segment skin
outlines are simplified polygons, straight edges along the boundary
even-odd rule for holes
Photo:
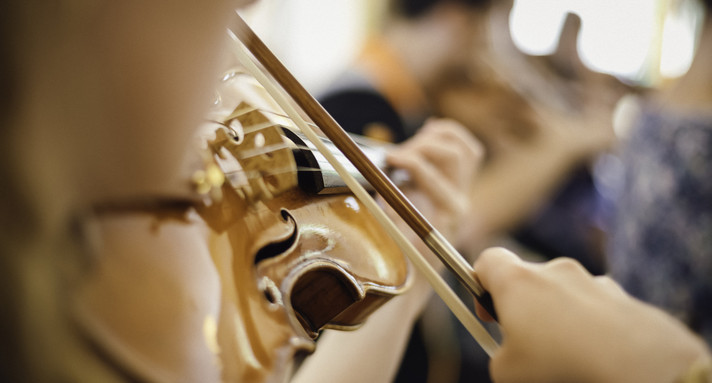
[[[294,377],[293,382],[385,382],[391,382],[394,377],[416,319],[433,293],[425,278],[416,273],[413,284],[408,292],[393,299],[368,318],[364,326],[353,332],[326,331],[319,340],[315,354],[309,357]],[[467,211],[462,205],[468,203],[467,193],[475,179],[483,154],[482,145],[473,139],[464,127],[452,120],[432,119],[427,122],[419,133],[390,153],[388,159],[391,165],[408,170],[411,176],[412,185],[404,190],[407,196],[435,227],[445,235],[453,238],[462,219],[462,212]],[[411,237],[420,251],[428,257],[434,267],[442,269],[442,265],[397,217],[391,210],[390,215]]]
[[[211,254],[204,241],[206,227],[181,220],[161,219],[129,209],[137,202],[183,197],[186,190],[185,160],[196,129],[204,119],[228,51],[225,32],[236,8],[247,4],[243,1],[130,1],[84,4],[67,1],[50,8],[17,2],[20,17],[15,20],[14,57],[19,63],[16,83],[18,92],[8,142],[14,185],[28,201],[28,209],[38,216],[38,225],[28,228],[30,241],[13,243],[15,252],[24,255],[10,266],[24,290],[17,293],[24,332],[17,336],[26,353],[19,357],[40,381],[113,381],[125,374],[152,381],[183,379],[213,381],[221,374],[204,340],[204,319],[208,314],[215,318],[221,295]],[[393,165],[409,169],[415,180],[411,195],[418,195],[417,206],[434,219],[445,233],[458,223],[449,215],[460,212],[442,201],[465,200],[469,179],[453,179],[454,174],[476,174],[473,169],[443,172],[451,159],[465,166],[477,166],[480,148],[471,137],[465,146],[460,143],[464,133],[438,129],[419,141],[401,149]],[[402,326],[402,312],[412,320],[429,294],[429,287],[417,281],[414,288],[372,322],[376,333],[363,332],[352,349],[359,350],[358,341],[382,346],[384,342],[395,345],[392,364],[369,367],[374,376],[391,376],[405,342],[377,335],[397,327],[405,340],[410,328]],[[121,214],[87,218],[84,213],[108,201],[130,207]],[[91,338],[105,360],[84,343]],[[443,188],[422,188],[424,179]],[[348,343],[337,342],[334,348],[348,347]],[[156,344],[171,351],[155,350]],[[63,279],[72,280],[69,289]]]
[[[17,60],[24,64],[18,74],[19,92],[12,125],[24,128],[12,133],[10,144],[18,188],[25,191],[33,212],[39,212],[39,222],[29,241],[16,246],[27,256],[12,265],[21,281],[22,314],[29,318],[22,329],[46,351],[34,355],[39,359],[25,362],[50,378],[64,377],[67,381],[90,372],[78,370],[75,357],[81,353],[77,339],[68,339],[73,323],[67,324],[57,287],[63,287],[54,255],[80,253],[67,229],[74,214],[100,202],[175,193],[174,184],[182,179],[180,165],[193,130],[207,111],[214,72],[221,66],[224,31],[233,10],[243,2],[214,1],[203,3],[189,1],[151,2],[132,0],[82,7],[77,4],[65,4],[60,9],[27,7],[31,16],[17,21]],[[608,283],[599,283],[565,261],[544,266],[520,265],[516,259],[497,250],[495,255],[484,254],[477,265],[481,281],[493,294],[506,336],[502,351],[493,358],[493,373],[496,381],[587,381],[578,378],[590,373],[591,381],[669,381],[704,351],[704,347],[677,324],[658,312],[629,298]],[[597,333],[611,334],[629,352],[625,365],[636,365],[646,352],[664,350],[668,355],[654,355],[648,371],[616,371],[608,355],[601,354],[588,368],[578,346],[589,343],[593,350],[604,346],[591,330],[578,335],[582,343],[571,344],[565,331],[573,331],[582,320],[594,318],[602,330]],[[393,322],[393,312],[413,318],[424,300],[425,285],[418,281],[412,292],[382,311],[383,320]],[[428,167],[443,168],[442,150],[426,151],[420,143],[408,149],[427,158],[419,166],[410,164],[416,184]],[[388,328],[377,326],[379,316],[372,319],[374,333],[362,332],[356,341],[374,340],[377,345]],[[446,190],[459,193],[465,184],[454,178],[461,170],[443,174]],[[536,354],[533,346],[547,343],[559,346],[551,357]],[[435,216],[452,209],[431,195]],[[636,318],[638,329],[631,333],[622,330]],[[62,258],[61,268],[68,267],[73,259]],[[559,324],[552,329],[542,332],[543,324]],[[542,301],[540,290],[548,290],[549,297]],[[531,312],[538,313],[534,321],[526,320]],[[524,305],[514,303],[528,297],[539,297],[525,300]],[[29,286],[31,278],[42,283]],[[337,342],[339,347],[348,348],[346,343]],[[62,353],[50,352],[64,346]],[[393,364],[385,363],[383,369],[392,368]],[[357,376],[343,371],[340,376]],[[662,335],[651,340],[650,333]],[[395,348],[389,355],[399,356]],[[609,305],[617,309],[603,311]],[[573,289],[569,283],[582,285]]]
[[[501,347],[493,357],[490,366],[493,380],[498,383],[522,382],[672,382],[698,359],[709,355],[706,345],[679,322],[660,310],[630,297],[617,284],[607,277],[592,277],[576,260],[560,259],[541,264],[524,262],[517,256],[501,247],[484,251],[474,265],[478,278],[493,297],[504,337]],[[492,320],[479,306],[477,312],[481,318]]]
[[[491,360],[491,374],[496,383],[521,382],[672,382],[684,374],[697,360],[710,358],[710,352],[705,343],[682,324],[662,311],[633,298],[608,277],[593,277],[572,259],[561,259],[539,264],[525,262],[504,248],[487,249],[474,264],[478,279],[492,295],[504,335],[502,346]],[[676,111],[693,114],[707,111],[710,100],[710,60],[712,49],[712,26],[708,18],[702,30],[701,42],[696,58],[687,74],[656,95],[656,101]],[[491,320],[485,311],[478,307],[478,314],[482,319]]]
[[[205,4],[193,1],[161,1],[145,2],[132,0],[120,3],[108,2],[85,4],[65,2],[54,8],[25,4],[16,6],[24,11],[16,22],[17,70],[17,105],[14,126],[22,126],[12,134],[15,160],[23,173],[36,175],[22,180],[34,194],[42,210],[51,214],[65,214],[66,210],[108,200],[129,199],[143,195],[176,194],[177,183],[182,181],[181,168],[192,136],[210,106],[217,80],[215,74],[223,67],[227,48],[225,29],[237,8],[252,2],[241,0],[216,0]],[[42,195],[43,191],[58,188],[74,192]]]

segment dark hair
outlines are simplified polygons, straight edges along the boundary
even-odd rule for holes
[[[393,0],[391,5],[393,13],[408,18],[417,18],[425,14],[435,6],[439,4],[450,3],[464,5],[473,8],[479,8],[486,9],[492,2],[492,0]]]
[[[22,341],[22,335],[16,330],[22,328],[21,308],[26,304],[19,297],[27,295],[26,286],[28,282],[27,276],[19,274],[21,259],[22,245],[33,239],[30,229],[35,224],[33,211],[29,208],[28,197],[22,192],[18,179],[16,162],[10,144],[14,142],[11,138],[16,129],[15,124],[17,107],[19,67],[17,59],[18,43],[17,37],[21,2],[4,0],[0,2],[0,101],[0,177],[0,226],[4,229],[0,236],[0,279],[7,288],[0,290],[0,304],[4,312],[0,320],[0,339],[4,339],[0,347],[0,381],[16,381],[28,377],[26,346]]]
[[[25,201],[25,197],[20,191],[17,180],[16,161],[13,161],[13,150],[9,146],[15,140],[11,139],[16,132],[17,106],[20,89],[18,83],[20,68],[18,61],[18,55],[20,40],[19,23],[22,1],[3,1],[0,5],[0,100],[4,100],[0,104],[0,223],[4,229],[0,239],[11,238],[17,239],[17,234],[28,215],[20,201]]]
[[[14,62],[13,46],[12,41],[13,32],[11,27],[14,21],[11,15],[15,14],[14,10],[7,1],[3,1],[0,7],[0,96],[3,101],[0,107],[0,129],[5,129],[6,116],[9,111],[11,106],[7,105],[8,101],[12,101],[11,95],[14,88],[13,76]]]

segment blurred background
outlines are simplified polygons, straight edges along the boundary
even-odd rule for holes
[[[702,17],[701,6],[693,1],[663,0],[600,0],[595,2],[583,0],[515,0],[509,15],[511,39],[522,52],[532,55],[548,55],[556,49],[567,12],[581,17],[581,29],[578,40],[578,51],[584,64],[594,70],[615,75],[629,81],[652,87],[667,79],[677,77],[685,73],[691,62]],[[312,91],[317,92],[326,87],[353,58],[367,35],[377,28],[386,2],[378,0],[263,0],[243,14],[253,27],[301,81]]]
[[[373,123],[392,125],[386,137],[395,142],[409,138],[428,115],[457,119],[481,141],[487,153],[473,190],[468,239],[460,250],[471,262],[483,248],[501,244],[532,260],[546,260],[563,256],[575,258],[593,274],[610,274],[629,292],[672,313],[712,343],[712,310],[707,302],[712,293],[712,259],[708,256],[712,240],[712,190],[710,168],[712,141],[710,97],[710,23],[705,21],[705,5],[699,0],[465,0],[459,1],[391,0],[265,0],[241,13],[286,65],[348,131],[364,134]],[[425,311],[413,335],[396,382],[489,382],[486,357],[436,298]],[[389,4],[439,4],[420,16],[392,13]],[[363,119],[374,96],[395,108],[378,109],[373,121]],[[459,11],[466,19],[452,15],[441,3],[465,3]],[[449,52],[450,59],[439,60],[440,52]]]

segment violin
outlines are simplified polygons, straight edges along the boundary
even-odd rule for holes
[[[315,339],[324,328],[355,329],[386,301],[408,289],[410,268],[403,254],[421,271],[471,333],[491,352],[497,345],[424,259],[415,257],[413,245],[396,231],[360,184],[325,145],[324,139],[310,134],[310,126],[297,114],[289,112],[290,102],[279,102],[273,91],[266,98],[262,89],[233,70],[223,76],[215,107],[203,128],[200,168],[191,175],[192,197],[176,211],[150,206],[126,228],[124,217],[111,217],[100,225],[105,232],[102,265],[87,279],[77,295],[76,313],[81,326],[103,351],[135,376],[152,381],[280,381],[291,373],[294,361],[316,349]],[[390,199],[382,185],[390,183],[373,177],[356,162],[354,167],[382,197]],[[426,219],[416,216],[405,220],[417,223],[432,237],[428,244],[447,249],[449,244],[430,232]],[[329,171],[311,146],[318,148],[350,190],[328,180]],[[353,163],[348,151],[339,150]],[[369,158],[360,163],[375,166]],[[308,144],[294,128],[308,137]],[[472,278],[467,268],[460,271]],[[342,144],[331,138],[337,148]]]
[[[407,288],[410,278],[409,268],[401,251],[370,213],[350,192],[328,180],[330,169],[320,167],[315,154],[302,139],[289,119],[276,112],[257,108],[241,100],[233,110],[226,112],[235,103],[225,95],[250,79],[236,71],[229,71],[223,78],[221,86],[225,88],[216,102],[217,115],[228,115],[209,125],[214,130],[206,146],[209,156],[207,170],[199,185],[209,184],[207,173],[216,170],[223,176],[201,191],[209,198],[197,211],[211,229],[213,258],[219,272],[223,291],[229,292],[223,302],[216,338],[220,347],[224,379],[243,381],[267,381],[288,374],[289,362],[299,353],[314,351],[316,337],[324,329],[354,329],[360,326],[370,313]],[[250,92],[242,90],[240,96]]]
[[[236,21],[237,26],[234,30],[229,30],[229,35],[236,41],[241,42],[281,87],[281,90],[271,84],[270,80],[251,60],[245,50],[238,46],[236,52],[239,59],[267,89],[271,89],[270,94],[283,107],[300,128],[329,160],[354,193],[364,202],[394,238],[399,239],[400,244],[410,259],[426,277],[436,291],[471,334],[491,354],[495,343],[482,328],[466,317],[461,304],[456,303],[452,293],[446,288],[437,274],[414,248],[408,244],[403,235],[336,158],[330,154],[327,148],[320,144],[320,140],[290,102],[284,98],[282,92],[289,95],[293,101],[324,133],[385,200],[420,238],[487,312],[493,319],[497,319],[492,298],[477,280],[474,270],[440,232],[433,227],[400,190],[366,155],[355,142],[293,76],[237,14]]]
[[[310,276],[303,278],[306,293],[304,296],[310,297],[302,301],[300,297],[301,293],[291,292],[289,301],[285,304],[285,299],[280,300],[284,295],[284,290],[280,291],[281,290],[271,283],[274,282],[275,278],[269,278],[267,283],[262,284],[263,295],[267,297],[270,302],[279,302],[286,305],[279,307],[285,307],[286,311],[292,320],[290,324],[295,325],[294,317],[298,320],[300,325],[313,337],[323,328],[331,327],[344,329],[360,323],[365,316],[384,303],[383,294],[387,289],[382,285],[372,289],[373,294],[372,298],[362,294],[359,295],[360,299],[346,298],[348,295],[348,288],[343,288],[344,285],[349,285],[349,283],[344,284],[344,279],[340,283],[338,279],[358,276],[357,280],[368,274],[359,272],[356,274],[352,274],[346,269],[340,269],[336,268],[331,271],[336,273],[329,276],[324,273],[325,269],[321,269],[318,274],[323,278],[320,282],[316,282],[317,279]],[[464,314],[469,312],[455,296],[443,281],[437,277],[437,273],[432,270],[422,258],[412,257],[412,253],[417,253],[409,242],[403,239],[402,234],[398,245],[402,249],[411,254],[411,259],[421,271],[425,270],[426,275],[438,294],[444,297],[457,317],[462,321],[465,326],[483,346],[485,350],[491,353],[496,347],[496,343],[475,319],[472,319],[472,315]],[[357,201],[366,205],[376,218],[376,220],[370,221],[369,226],[373,225],[378,228],[377,221],[384,226],[384,222],[382,211],[378,208],[374,208],[372,204],[365,203],[369,199],[363,197],[365,191],[349,172],[345,167],[341,166],[339,161],[328,157],[334,157],[332,153],[328,148],[324,150],[323,139],[309,134],[310,130],[307,123],[296,113],[292,110],[290,113],[290,102],[280,101],[279,92],[272,89],[271,95],[278,104],[283,107],[292,120],[298,127],[331,163],[339,174],[352,189],[356,191],[360,190],[361,195],[357,192],[358,200],[349,195],[347,198],[351,203]],[[484,292],[476,281],[471,280],[473,273],[471,273],[469,268],[460,268],[459,274],[463,274],[461,279],[464,279],[484,307],[494,314],[491,298]],[[430,239],[426,242],[429,246],[434,247],[439,251],[450,251],[451,246],[447,242],[440,238],[433,228],[427,228],[427,222],[424,218],[415,216],[415,219],[410,218],[411,222],[421,222],[425,224],[426,232]],[[358,168],[359,172],[367,178],[370,184],[374,186],[380,193],[384,194],[383,188],[379,189],[377,185],[383,185],[383,181],[379,181],[377,177],[368,177],[368,169],[364,171],[363,166],[359,168],[359,164],[363,165],[367,168],[377,166],[369,159],[360,159],[354,160],[345,153],[349,150],[344,150],[340,147],[341,152],[353,163],[354,167]],[[320,294],[327,291],[330,292],[329,296],[333,297],[332,293],[336,295],[343,292],[343,296],[337,299],[340,303],[335,305],[326,300],[319,300],[322,298],[317,298]],[[259,79],[261,71],[254,70],[255,65],[244,55],[240,58],[241,64],[249,68],[252,67],[252,74]],[[314,308],[314,312],[323,310],[325,306],[331,306],[330,310],[323,312],[317,316],[306,314],[311,310],[306,306],[307,301],[314,301],[314,305],[309,307]],[[294,217],[283,210],[282,219],[285,223],[291,223],[287,226],[296,227]],[[446,258],[445,263],[458,274],[458,265],[457,261],[453,261]],[[230,134],[223,133],[219,139],[220,143],[230,142]],[[318,127],[323,128],[323,121],[318,114],[310,116],[313,121],[322,120]],[[257,193],[263,195],[272,195],[274,190],[264,190],[264,188],[260,188],[261,192]],[[392,282],[396,280],[390,280],[392,293],[402,289]],[[283,282],[282,287],[287,286],[297,286],[302,287],[301,283]],[[241,115],[245,112],[239,110],[243,108],[238,107],[235,112],[231,113],[232,117]],[[264,75],[260,83],[266,86],[271,82]],[[272,181],[267,183],[278,190],[279,182]],[[269,54],[269,51],[263,46],[258,46],[257,50]],[[260,41],[256,37],[248,34],[246,40],[253,40]],[[386,188],[395,188],[395,186],[386,179]],[[289,132],[293,130],[283,128],[282,131],[287,136],[291,136]],[[368,302],[378,295],[382,296],[372,304]],[[294,262],[290,267],[299,270],[298,262]],[[279,76],[285,73],[273,73],[271,74],[279,81]],[[277,281],[288,272],[277,273]],[[302,103],[302,109],[309,114],[309,104],[305,107]],[[304,147],[304,142],[290,137],[294,143],[301,143]],[[282,169],[275,163],[269,168],[274,169]],[[389,243],[389,238],[381,238],[382,243]],[[272,259],[271,255],[264,258],[256,257],[260,260]],[[401,194],[395,198],[407,201]],[[230,121],[224,121],[223,126],[230,126]],[[211,145],[213,148],[221,146],[215,142]],[[245,23],[242,31],[249,31]],[[393,229],[387,230],[389,235],[393,235]],[[294,238],[293,234],[289,235],[285,234],[284,237]],[[287,240],[286,242],[290,247],[293,240]],[[360,147],[357,152],[365,155]],[[373,279],[366,284],[373,286]],[[261,119],[265,117],[263,114],[258,123],[264,123]],[[296,230],[292,229],[285,232],[293,233]],[[325,289],[319,288],[321,286],[329,286]],[[336,140],[342,140],[337,134]],[[220,150],[213,149],[214,154]],[[358,187],[354,187],[353,183],[357,183]],[[269,67],[263,60],[262,64]],[[288,247],[281,244],[280,248]],[[408,222],[408,217],[402,217]],[[287,277],[281,281],[290,280]],[[254,130],[250,128],[245,131],[251,131]],[[246,172],[252,173],[248,168]],[[289,257],[281,257],[284,259],[289,259]],[[245,124],[241,123],[244,130]],[[351,292],[351,297],[356,296]],[[294,303],[300,300],[302,303]],[[328,137],[333,140],[335,137]],[[251,52],[255,54],[255,49]],[[359,210],[364,208],[359,206]],[[327,120],[326,125],[330,124]],[[263,172],[265,175],[270,173]],[[413,230],[418,231],[417,227]],[[352,287],[356,284],[351,283]],[[296,82],[293,78],[291,81]],[[348,230],[347,226],[343,227]],[[292,164],[289,168],[293,168]],[[394,236],[397,240],[398,236]],[[259,54],[256,54],[259,59]],[[385,226],[388,227],[387,222]]]
[[[274,79],[308,117],[314,121],[334,144],[348,159],[397,213],[459,280],[485,310],[496,320],[496,314],[491,296],[483,288],[474,276],[474,270],[440,232],[436,230],[389,178],[369,159],[356,143],[290,73],[241,18],[238,14],[234,31],[230,30],[231,37],[242,42],[273,77]],[[238,48],[238,54],[242,64],[253,68],[253,74],[259,78],[260,72],[243,52]],[[329,160],[347,181],[352,178],[345,169],[341,167],[337,159],[333,158]],[[293,109],[287,101],[283,100],[280,104],[290,111],[290,116],[296,121],[302,120],[297,111]],[[318,140],[306,123],[302,122],[299,126],[318,147]],[[362,195],[361,200],[367,200],[356,183],[352,181],[351,189]],[[274,98],[280,100],[280,91],[275,87],[271,93]],[[419,257],[416,251],[407,251],[412,260]],[[270,81],[264,75],[261,82],[269,88]],[[371,209],[378,217],[380,209],[372,205]],[[392,235],[399,237],[400,231],[389,229]],[[328,159],[327,148],[319,149]],[[385,223],[389,220],[384,217],[381,221]]]

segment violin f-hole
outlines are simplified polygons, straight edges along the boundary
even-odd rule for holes
[[[285,239],[269,243],[258,250],[254,258],[254,264],[258,265],[261,261],[275,257],[285,253],[295,244],[298,238],[298,228],[295,218],[285,209],[281,209],[280,213],[285,223],[288,223],[291,228],[289,234]]]

